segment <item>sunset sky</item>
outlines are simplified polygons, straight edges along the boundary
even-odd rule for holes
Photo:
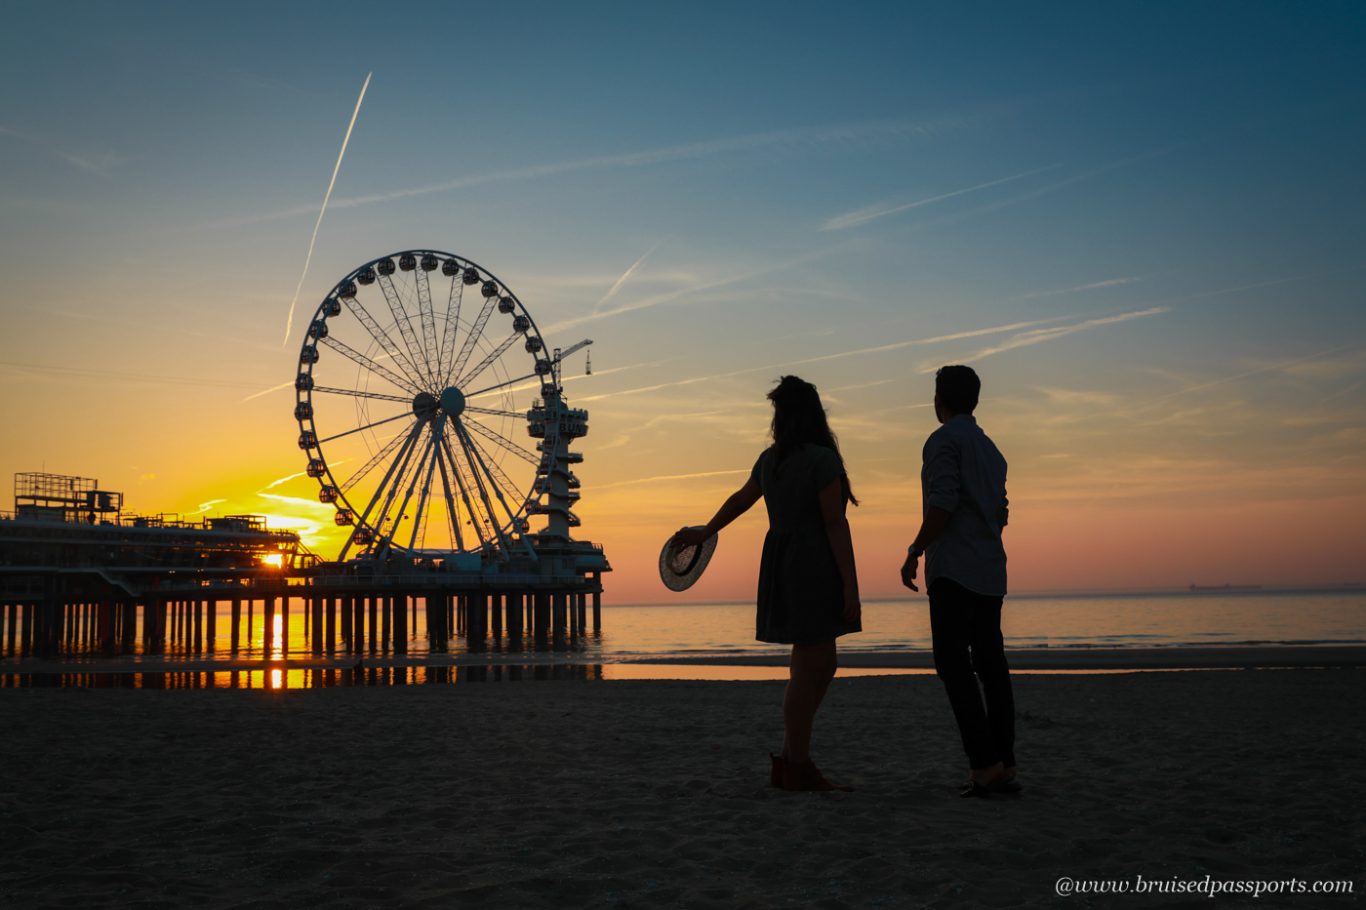
[[[862,506],[850,512],[865,597],[897,594],[896,570],[918,523],[920,446],[933,427],[933,369],[944,363],[971,363],[985,383],[978,419],[1009,459],[1011,588],[1024,591],[1366,581],[1366,7],[1356,3],[1022,4],[81,4],[7,3],[0,53],[0,478],[32,469],[96,477],[141,513],[265,514],[330,557],[340,542],[295,444],[292,380],[307,316],[342,275],[377,255],[418,246],[451,251],[491,268],[519,296],[553,346],[593,338],[591,378],[574,355],[565,394],[592,414],[584,451],[581,534],[607,547],[609,602],[675,601],[654,572],[660,544],[679,525],[705,522],[766,446],[767,391],[784,372],[820,388]],[[724,533],[712,567],[688,599],[751,597],[765,520],[760,507]],[[343,136],[366,74],[373,73],[322,224],[286,346],[286,318]]]

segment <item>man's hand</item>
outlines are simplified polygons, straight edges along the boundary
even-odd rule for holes
[[[841,616],[847,623],[856,624],[861,621],[861,603],[857,589],[851,586],[844,586],[844,608]]]
[[[911,590],[917,592],[920,590],[915,583],[918,571],[919,557],[912,556],[908,553],[907,557],[901,569],[901,578],[904,585]]]

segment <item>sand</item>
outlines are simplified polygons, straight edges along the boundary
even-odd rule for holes
[[[1023,796],[963,801],[954,794],[965,767],[939,681],[930,676],[837,680],[818,721],[816,756],[829,775],[858,786],[852,794],[792,794],[767,788],[768,750],[779,742],[781,682],[525,682],[291,691],[22,689],[0,694],[0,907],[308,907],[998,907],[1056,905],[1056,879],[1326,879],[1355,881],[1352,897],[1263,896],[1256,906],[1353,906],[1366,890],[1360,775],[1366,764],[1366,678],[1360,670],[1284,670],[1017,677]],[[1076,896],[1068,906],[1222,906],[1248,898]]]

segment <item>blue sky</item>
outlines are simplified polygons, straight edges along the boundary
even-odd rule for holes
[[[1066,533],[1092,538],[1133,500],[1169,502],[1168,523],[1182,524],[1194,508],[1227,517],[1202,535],[1273,529],[1286,515],[1268,504],[1254,525],[1229,511],[1248,502],[1312,505],[1326,485],[1343,504],[1330,522],[1341,538],[1362,495],[1366,324],[1360,251],[1366,244],[1366,13],[1359,4],[918,5],[728,4],[76,5],[10,4],[0,69],[0,208],[3,418],[16,431],[0,448],[0,472],[47,468],[101,476],[147,511],[190,510],[218,496],[251,511],[253,490],[296,470],[287,393],[243,399],[292,377],[301,320],[342,273],[382,252],[426,245],[472,257],[508,282],[557,344],[593,337],[595,376],[571,387],[593,412],[583,509],[590,534],[615,546],[624,589],[645,597],[645,549],[631,543],[706,517],[677,511],[715,498],[763,445],[765,389],[789,365],[824,390],[858,485],[875,493],[865,514],[868,561],[881,566],[918,503],[913,464],[926,431],[926,369],[955,358],[977,364],[997,409],[981,416],[1004,439],[1024,492],[1044,515],[1076,507],[1066,490],[1092,490],[1079,531],[1048,523],[1021,532],[1040,586],[1064,584]],[[321,229],[289,348],[279,345],[319,204],[362,80],[374,72]],[[1119,567],[1138,538],[1117,542],[1095,584],[1140,585],[1148,575]],[[1302,576],[1348,570],[1351,554],[1314,542]],[[1210,578],[1266,574],[1258,563],[1226,557]],[[223,437],[252,440],[228,471],[218,461]],[[737,553],[732,589],[745,590],[745,560]]]

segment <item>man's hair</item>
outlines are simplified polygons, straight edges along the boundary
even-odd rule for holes
[[[979,377],[971,367],[964,365],[946,365],[936,371],[936,392],[942,405],[956,414],[971,414],[978,404],[981,385]]]

